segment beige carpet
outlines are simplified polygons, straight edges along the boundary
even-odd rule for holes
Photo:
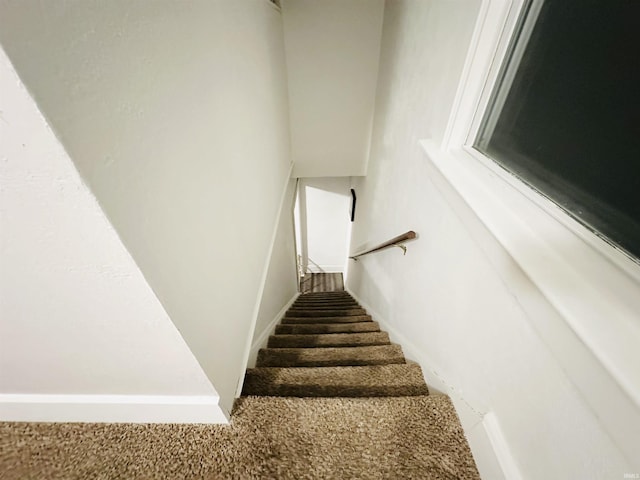
[[[285,396],[298,397],[360,397],[429,395],[429,391],[424,381],[421,368],[415,363],[353,366],[346,367],[301,368],[254,368],[247,371],[243,388],[243,395]]]
[[[7,479],[473,479],[479,478],[453,408],[448,398],[443,396],[416,396],[376,398],[331,398],[247,397],[238,401],[231,426],[147,425],[115,424],[46,424],[0,423],[0,478]]]
[[[278,332],[270,337],[268,347],[260,350],[256,368],[247,370],[242,397],[236,404],[231,426],[0,423],[0,479],[357,479],[479,479],[478,475],[457,416],[448,397],[430,396],[419,365],[406,361],[401,346],[390,343],[389,338],[348,293],[335,291],[328,293],[309,293],[298,298],[283,320],[286,333]]]

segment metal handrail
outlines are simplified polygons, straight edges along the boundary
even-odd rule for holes
[[[416,232],[412,231],[408,231],[403,234],[397,236],[375,247],[360,253],[354,255],[349,257],[349,258],[357,261],[357,258],[362,256],[382,250],[388,248],[393,247],[397,247],[402,249],[405,255],[407,250],[405,245],[401,243],[408,240],[412,240],[417,238]]]

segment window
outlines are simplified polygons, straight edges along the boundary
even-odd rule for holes
[[[512,42],[475,142],[474,147],[560,206],[584,225],[636,257],[640,257],[640,0],[532,0],[525,5]]]
[[[602,240],[606,225],[616,213],[630,221],[624,228],[637,229],[638,219],[633,210],[638,207],[637,167],[638,112],[638,43],[636,37],[640,1],[546,0],[483,0],[443,139],[431,138],[420,140],[434,182],[527,314],[531,326],[549,348],[627,458],[636,458],[640,434],[629,419],[638,417],[640,401],[640,374],[637,357],[640,334],[640,267],[638,245],[606,232],[636,258]],[[596,190],[589,192],[580,176],[597,167],[599,174],[587,176]],[[566,98],[554,93],[553,87],[581,96]],[[587,62],[575,72],[567,68],[576,60]],[[612,193],[627,195],[623,202],[614,202]],[[591,34],[581,39],[577,32],[585,28]],[[584,208],[575,209],[581,198],[585,198]],[[614,185],[613,193],[603,186]]]

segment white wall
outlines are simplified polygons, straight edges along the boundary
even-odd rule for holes
[[[442,140],[479,7],[480,1],[419,0],[386,2],[378,92],[368,177],[353,180],[359,207],[353,227],[351,252],[376,244],[412,228],[421,238],[409,244],[406,257],[397,249],[387,250],[350,263],[347,286],[391,331],[393,338],[401,341],[408,355],[420,361],[429,383],[455,397],[475,454],[482,455],[483,417],[491,435],[504,437],[506,448],[497,450],[502,462],[511,457],[513,472],[527,479],[560,478],[618,478],[639,468],[628,455],[630,445],[620,445],[601,422],[607,411],[598,411],[576,386],[577,379],[567,374],[568,364],[559,361],[557,353],[563,345],[552,347],[539,335],[538,326],[545,323],[563,324],[562,317],[546,300],[486,228],[436,171],[418,144],[419,139]],[[573,363],[591,358],[585,345],[580,345],[573,334],[561,337]],[[601,393],[610,409],[626,399],[620,388]],[[482,465],[486,478],[497,478],[491,464]],[[536,316],[523,302],[536,303]],[[602,373],[595,367],[590,370],[594,376]],[[636,423],[637,416],[627,419]]]
[[[305,251],[308,255],[308,270],[314,272],[344,272],[345,262],[347,258],[351,224],[349,215],[351,202],[350,187],[350,179],[345,177],[312,178],[301,179],[301,186],[304,190],[304,195],[298,197],[302,200],[298,207],[304,211],[305,223],[307,228],[306,235],[301,235],[302,240],[307,242]]]
[[[0,48],[0,158],[0,345],[0,420],[77,421],[185,421],[208,422],[225,420],[218,406],[218,395],[148,285],[89,190],[82,182],[72,162],[51,131]]]
[[[290,101],[292,155],[295,162],[294,175],[299,177],[365,175],[374,105],[383,9],[383,0],[282,0]]]
[[[249,357],[248,365],[254,367],[258,350],[266,345],[268,338],[282,318],[286,309],[298,295],[298,288],[296,250],[294,236],[294,228],[293,211],[296,189],[296,179],[291,179],[288,185],[284,200],[266,279],[253,336],[251,353]]]
[[[251,335],[260,285],[282,195],[290,168],[287,91],[281,13],[266,0],[231,2],[194,1],[188,5],[170,0],[151,2],[110,1],[44,2],[28,0],[20,2],[0,2],[0,40],[23,80],[147,280],[220,395],[223,408],[230,410],[238,381],[243,374],[247,338]]]

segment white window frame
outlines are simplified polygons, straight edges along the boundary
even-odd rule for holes
[[[441,142],[427,139],[420,142],[428,158],[462,199],[537,288],[537,301],[526,293],[526,287],[510,285],[514,293],[541,339],[549,348],[625,456],[632,460],[640,440],[640,265],[625,253],[579,223],[554,203],[503,169],[472,146],[525,0],[483,0],[444,138]],[[546,315],[550,304],[555,315]]]

